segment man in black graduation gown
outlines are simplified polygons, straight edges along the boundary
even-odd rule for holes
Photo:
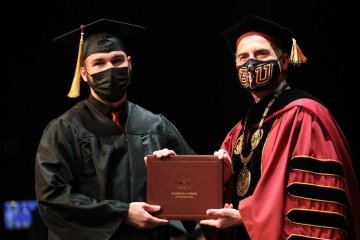
[[[79,102],[65,113],[54,119],[46,126],[37,150],[35,168],[36,195],[41,216],[48,229],[49,240],[62,239],[70,240],[81,239],[108,239],[129,240],[170,239],[170,225],[168,220],[154,217],[150,214],[160,210],[160,206],[146,204],[146,165],[143,157],[161,148],[173,149],[179,154],[194,154],[193,150],[172,123],[161,114],[155,114],[128,100],[127,94],[131,73],[131,59],[122,40],[124,36],[142,30],[144,27],[106,19],[101,19],[54,39],[57,41],[74,42],[81,36],[77,66],[71,89],[68,96],[73,97],[79,96],[81,78],[90,86],[90,93],[88,98]]]

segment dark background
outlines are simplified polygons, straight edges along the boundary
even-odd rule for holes
[[[334,115],[348,139],[356,171],[359,176],[359,153],[356,148],[356,120],[355,115],[358,110],[355,85],[359,79],[357,61],[359,48],[358,39],[354,35],[358,28],[355,24],[356,8],[347,1],[254,1],[217,0],[200,2],[194,1],[149,1],[143,0],[121,1],[67,1],[53,0],[46,4],[13,2],[2,8],[2,16],[6,15],[11,17],[1,17],[1,44],[2,48],[1,89],[0,99],[2,106],[0,130],[0,159],[1,163],[0,182],[0,201],[15,199],[35,199],[33,168],[36,149],[43,129],[51,119],[58,116],[88,94],[84,83],[80,99],[70,99],[66,97],[74,71],[78,42],[72,47],[59,46],[51,42],[53,38],[100,18],[109,18],[145,26],[146,32],[127,42],[133,62],[133,81],[129,94],[130,100],[157,113],[162,113],[174,123],[198,153],[209,154],[218,149],[226,133],[240,119],[248,104],[249,96],[240,87],[230,54],[220,33],[248,14],[253,13],[272,19],[291,28],[298,43],[309,60],[305,66],[291,68],[289,79],[292,86],[303,88],[318,97]],[[0,240],[24,239],[27,231],[7,231],[1,230]],[[1,226],[3,221],[1,213]]]

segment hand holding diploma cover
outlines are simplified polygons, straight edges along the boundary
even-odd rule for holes
[[[152,155],[147,155],[147,203],[161,205],[161,210],[155,214],[156,217],[163,218],[170,220],[199,220],[212,218],[206,215],[206,210],[212,208],[223,208],[223,161],[218,159],[218,157],[213,155],[171,155],[164,160]]]

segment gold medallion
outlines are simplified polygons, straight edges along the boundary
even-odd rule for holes
[[[242,151],[243,146],[244,142],[244,133],[242,133],[237,140],[236,145],[235,143],[234,154],[239,155]]]
[[[252,136],[251,141],[251,145],[252,149],[255,149],[258,145],[263,136],[263,130],[262,128],[258,128],[254,133]]]
[[[250,184],[251,178],[251,174],[249,170],[248,170],[246,166],[244,166],[242,170],[240,172],[237,179],[237,183],[236,187],[237,195],[240,197],[244,196],[248,191]]]
[[[250,152],[247,157],[244,157],[242,152],[245,139],[244,130],[245,132],[247,121],[247,116],[246,116],[243,128],[243,132],[237,140],[235,146],[234,150],[234,154],[239,155],[241,161],[243,165],[243,167],[239,174],[237,178],[236,188],[237,194],[240,198],[247,194],[248,190],[250,186],[251,178],[251,174],[249,170],[248,170],[246,166],[252,158],[254,151],[259,144],[263,136],[264,132],[262,128],[262,125],[268,113],[270,108],[274,102],[277,97],[281,94],[283,90],[289,86],[286,84],[281,87],[281,89],[276,92],[274,96],[270,101],[264,111],[261,119],[258,126],[257,130],[253,134],[251,138],[251,148]]]

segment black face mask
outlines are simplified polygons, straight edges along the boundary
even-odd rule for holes
[[[240,81],[241,85],[246,89],[250,91],[271,88],[276,81],[279,77],[280,73],[280,68],[278,60],[261,61],[253,59],[250,59],[242,65],[237,67]]]
[[[120,100],[124,96],[128,89],[130,83],[129,76],[128,67],[122,67],[118,68],[110,68],[104,71],[89,75],[92,77],[93,81],[92,83],[88,82],[90,86],[99,97],[109,102],[114,102]]]

